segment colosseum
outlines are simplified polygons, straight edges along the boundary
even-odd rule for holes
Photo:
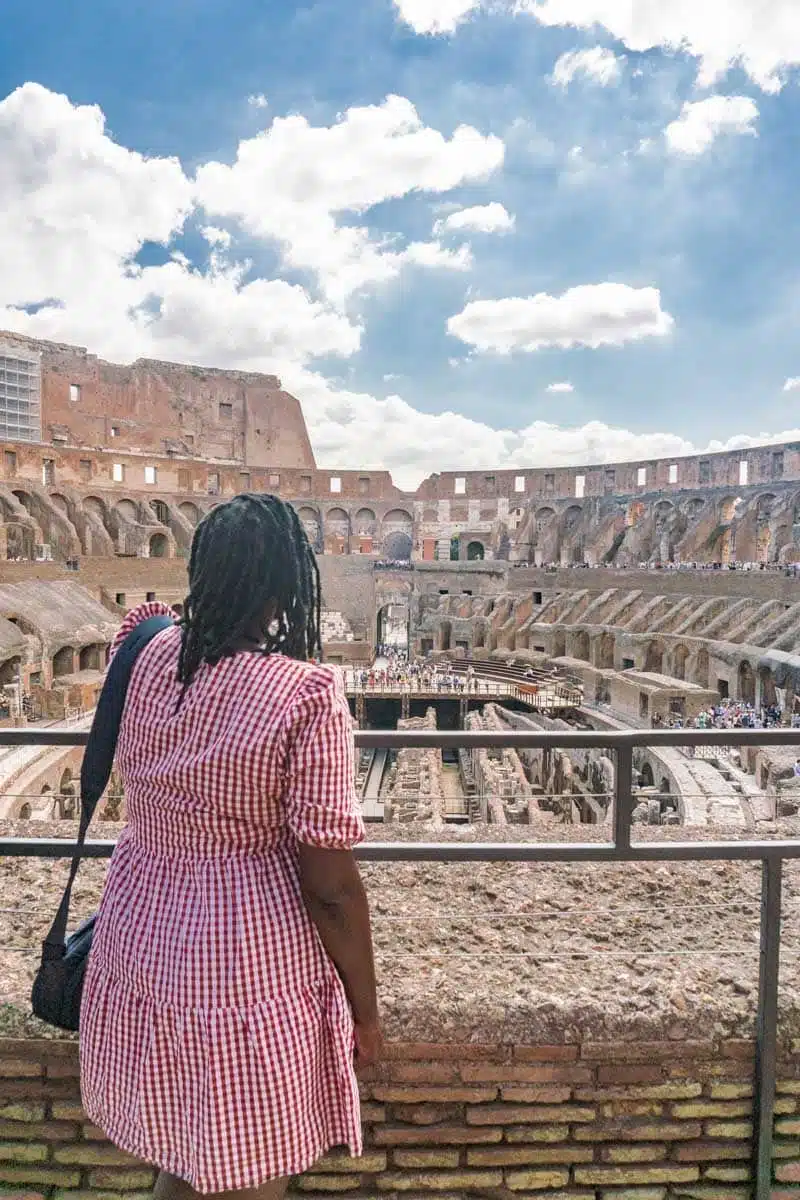
[[[88,729],[115,631],[126,611],[147,598],[183,602],[190,540],[200,518],[223,499],[245,491],[276,493],[295,506],[317,554],[323,585],[323,656],[343,671],[361,748],[356,781],[368,827],[364,872],[372,902],[389,1058],[363,1082],[367,1154],[358,1161],[336,1154],[293,1186],[299,1196],[551,1197],[555,1200],[744,1200],[764,1196],[762,1111],[769,1112],[774,1200],[800,1194],[800,1019],[797,929],[785,921],[776,1093],[762,1109],[763,1026],[758,944],[765,928],[757,875],[749,861],[667,861],[672,846],[797,839],[800,826],[800,442],[668,460],[552,468],[442,472],[403,492],[386,471],[318,468],[299,401],[273,376],[151,361],[115,366],[79,348],[2,333],[0,345],[0,730]],[[36,948],[52,916],[64,871],[58,865],[14,851],[1,862],[7,906],[0,913],[0,1196],[135,1198],[152,1186],[152,1171],[109,1148],[81,1118],[74,1043],[44,1040],[26,1005]],[[46,841],[74,837],[81,750],[76,745],[0,745],[0,837]],[[637,730],[629,797],[636,845],[651,845],[650,859],[622,864],[601,857],[613,831],[624,761],[612,740]],[[477,862],[380,862],[385,842],[396,848],[418,843],[482,849]],[[714,728],[799,732],[746,745],[679,745],[678,733]],[[114,776],[99,813],[98,838],[114,841],[126,819],[123,784]],[[96,904],[103,883],[102,863],[82,869],[81,913]],[[784,915],[797,912],[800,878],[792,861],[783,870]],[[379,732],[399,731],[410,744],[376,747]],[[530,843],[542,849],[542,862],[511,862]],[[573,842],[583,847],[585,862],[556,861]],[[428,734],[452,735],[445,746],[424,744]],[[490,862],[493,846],[511,861]],[[458,732],[479,735],[458,747]]]

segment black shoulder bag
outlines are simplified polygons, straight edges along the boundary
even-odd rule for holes
[[[81,768],[81,817],[76,848],[64,894],[43,948],[41,963],[33,984],[32,1005],[34,1016],[51,1025],[73,1032],[78,1030],[81,1000],[86,966],[91,948],[96,916],[89,917],[68,939],[66,933],[72,889],[81,860],[87,831],[110,776],[131,673],[138,656],[155,635],[175,623],[167,616],[155,616],[140,623],[126,638],[112,660],[98,702]]]

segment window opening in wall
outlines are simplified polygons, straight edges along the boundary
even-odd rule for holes
[[[456,536],[450,539],[450,561],[459,561],[460,555],[460,536]]]
[[[604,490],[607,495],[614,494],[616,482],[616,474],[614,469],[606,469],[604,476]]]
[[[367,477],[360,477],[358,481],[358,489],[359,495],[368,495],[370,488],[370,479]]]
[[[701,460],[699,464],[699,483],[702,485],[711,483],[711,464],[709,460]]]
[[[783,477],[784,471],[784,454],[781,450],[777,452],[773,452],[771,462],[771,477],[774,479],[779,479]]]
[[[218,495],[220,490],[220,477],[218,472],[209,472],[207,479],[207,490],[209,495]]]
[[[110,437],[115,438],[119,436],[120,432],[119,426],[113,425],[110,428]]]
[[[186,434],[183,439],[185,443],[186,449],[190,450],[194,450],[195,442],[194,435]]]
[[[269,484],[270,488],[277,489],[280,487],[280,475],[276,474],[269,474]]]
[[[739,485],[748,485],[749,469],[749,465],[747,460],[741,460],[739,464]]]
[[[156,594],[153,590],[146,593],[146,598],[147,602],[154,602],[156,599]]]
[[[240,490],[244,492],[249,492],[251,489],[251,472],[240,472],[239,483],[240,481]]]
[[[674,484],[678,482],[678,468],[677,464],[671,464],[669,467],[669,483]]]
[[[90,460],[83,459],[79,461],[79,470],[81,479],[86,482],[90,481],[92,477],[92,461]]]
[[[721,699],[729,699],[729,685],[727,680],[721,679],[717,679],[717,690]]]
[[[311,495],[312,491],[312,477],[309,475],[302,475],[300,479],[300,489],[302,494]]]
[[[637,471],[637,486],[642,487],[647,485],[647,467],[639,467]]]
[[[155,485],[157,482],[157,467],[149,465],[144,467],[145,483],[149,485]]]
[[[575,480],[575,498],[583,498],[585,493],[585,475],[576,475]]]
[[[648,717],[649,707],[649,698],[647,693],[641,692],[639,698],[639,714],[640,718]]]
[[[118,463],[114,463],[112,469],[112,477],[114,482],[123,482],[125,478],[125,465]]]
[[[117,605],[121,607],[126,607],[126,594],[123,592],[117,592],[115,597]]]
[[[42,673],[37,671],[30,674],[30,682],[31,686],[42,686]]]
[[[622,658],[622,670],[632,670],[635,664],[634,660],[630,658]]]
[[[342,485],[341,478],[337,477],[330,477],[330,492],[334,494],[340,494],[342,490]]]
[[[51,459],[44,459],[42,466],[42,474],[43,484],[45,487],[52,486],[55,482],[55,462]]]
[[[516,493],[525,493],[525,476],[516,476],[514,483],[514,489]]]
[[[474,594],[473,593],[472,589],[463,589],[462,594],[466,595],[467,596],[471,596]]]
[[[533,603],[537,606],[541,606],[543,602],[543,595],[541,591],[535,591],[533,594]]]
[[[219,416],[221,421],[231,421],[233,414],[233,407],[231,402],[220,402],[219,407]]]
[[[495,475],[486,475],[484,480],[486,487],[490,489],[494,489],[496,485],[496,479]]]
[[[554,494],[555,488],[555,474],[545,474],[544,481],[544,489],[545,495],[550,495]]]
[[[445,595],[449,595],[449,589],[444,588],[440,588],[439,590],[439,594],[444,596]]]
[[[456,477],[454,481],[454,493],[457,495],[466,495],[466,481],[465,477]]]
[[[77,384],[70,384],[70,400],[73,404],[79,402],[81,397],[81,386]]]
[[[5,471],[6,475],[11,476],[16,475],[17,463],[17,457],[16,452],[10,451],[5,451],[4,459]]]
[[[178,469],[178,486],[179,490],[190,490],[190,472],[186,469]]]

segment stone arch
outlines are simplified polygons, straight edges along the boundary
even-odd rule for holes
[[[347,511],[340,507],[333,507],[328,510],[325,516],[325,534],[333,553],[349,553],[350,523],[350,517]]]
[[[0,686],[9,686],[18,683],[21,664],[21,659],[18,655],[7,659],[0,664]]]
[[[135,502],[129,499],[122,499],[116,502],[115,508],[118,514],[126,520],[133,523],[138,523],[138,508]]]
[[[696,518],[705,506],[705,501],[701,498],[695,497],[690,499],[686,502],[685,509],[686,515],[690,520]]]
[[[759,520],[767,520],[771,516],[773,508],[777,498],[774,493],[764,493],[759,495],[756,501],[756,509]]]
[[[164,558],[168,557],[169,544],[165,535],[161,533],[157,533],[152,535],[149,541],[149,556],[152,558]]]
[[[103,500],[94,495],[89,495],[83,499],[82,503],[85,510],[97,516],[104,521],[106,514],[106,506]]]
[[[656,641],[652,641],[648,645],[645,653],[643,670],[648,673],[663,674],[663,648],[662,644]]]
[[[467,545],[467,561],[482,561],[485,557],[485,548],[482,542],[476,540],[472,540]]]
[[[583,515],[583,510],[581,506],[573,504],[566,509],[562,519],[562,526],[565,533],[569,534],[575,532],[581,523]]]
[[[382,553],[388,559],[403,561],[410,561],[413,545],[413,519],[408,511],[398,508],[390,510],[384,517],[381,525]]]
[[[72,646],[66,646],[61,648],[54,654],[52,662],[52,669],[53,677],[56,678],[72,674],[74,671],[74,650]]]
[[[22,489],[17,488],[12,490],[12,493],[24,509],[31,515],[32,501],[31,495]]]
[[[375,512],[370,508],[361,508],[356,512],[353,524],[353,529],[357,536],[371,538],[375,536],[377,525],[377,520]]]
[[[641,780],[641,785],[644,787],[654,787],[655,785],[653,770],[649,761],[645,760],[642,764],[639,772]]]
[[[79,652],[79,669],[82,671],[87,670],[100,671],[103,669],[105,658],[105,645],[101,643],[99,644],[92,644],[82,647]]]
[[[738,502],[738,498],[734,496],[727,496],[720,501],[719,510],[720,519],[724,523],[730,523],[734,518],[736,514],[736,507]]]
[[[687,662],[689,658],[689,649],[685,644],[681,643],[673,647],[672,656],[672,673],[673,677],[681,680],[686,680],[686,674]]]
[[[747,660],[743,660],[739,665],[737,674],[739,699],[744,703],[749,704],[754,706],[756,701],[756,678],[751,663]]]
[[[190,501],[184,501],[179,504],[179,511],[183,516],[192,526],[196,526],[199,522],[200,518],[200,512],[197,506]]]
[[[50,500],[54,506],[66,516],[69,516],[69,505],[65,496],[59,493],[52,493],[50,496]]]
[[[160,499],[152,499],[149,503],[152,510],[158,522],[163,525],[169,526],[169,508],[166,502]]]
[[[298,509],[298,516],[305,530],[308,539],[313,549],[320,553],[322,549],[322,525],[319,512],[313,507],[306,505]]]
[[[536,531],[539,533],[543,532],[552,522],[555,516],[555,510],[548,506],[544,506],[536,511],[535,516]]]

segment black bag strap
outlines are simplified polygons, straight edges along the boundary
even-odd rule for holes
[[[86,836],[98,803],[110,778],[130,677],[137,658],[145,647],[158,633],[174,624],[173,620],[164,614],[145,619],[131,631],[114,656],[102,687],[81,768],[81,815],[77,843],[67,884],[53,923],[44,944],[44,958],[63,958],[72,889],[82,857]]]

